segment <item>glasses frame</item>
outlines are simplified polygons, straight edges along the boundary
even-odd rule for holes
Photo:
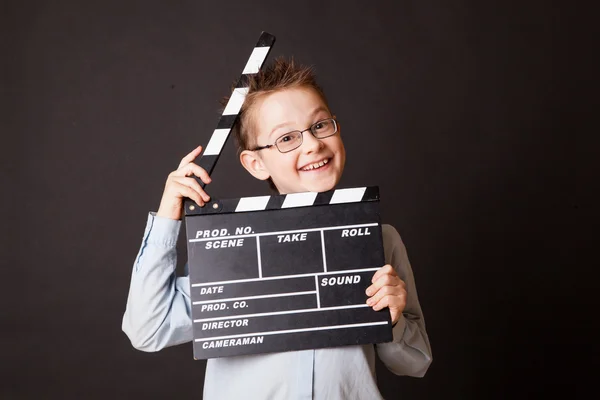
[[[334,115],[333,117],[328,118],[320,120],[314,123],[308,128],[304,130],[294,130],[281,135],[275,140],[273,144],[262,146],[256,147],[250,151],[257,151],[274,147],[281,153],[287,153],[297,149],[303,144],[303,132],[310,131],[313,136],[317,139],[323,139],[335,135],[339,130],[337,121]],[[291,134],[299,131],[300,137],[300,143],[294,148],[289,150],[283,151],[277,146],[277,142],[283,137]],[[325,136],[317,137],[314,131],[316,125],[317,125],[326,121],[332,121],[334,125],[334,132]]]

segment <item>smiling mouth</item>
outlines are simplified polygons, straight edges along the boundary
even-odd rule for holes
[[[300,169],[302,171],[310,171],[319,169],[323,167],[329,163],[330,162],[330,158],[329,158],[322,160],[322,161],[310,164]]]

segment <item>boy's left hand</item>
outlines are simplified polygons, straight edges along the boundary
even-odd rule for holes
[[[372,279],[372,284],[366,289],[366,293],[369,297],[367,304],[377,311],[389,306],[393,326],[398,321],[406,305],[406,298],[407,294],[404,281],[399,278],[395,270],[391,265],[387,264],[376,271]]]

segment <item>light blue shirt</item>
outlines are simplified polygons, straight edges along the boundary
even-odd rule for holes
[[[393,329],[393,342],[372,345],[359,345],[320,349],[208,359],[204,387],[203,399],[382,399],[375,378],[375,352],[390,371],[398,375],[423,377],[432,361],[430,345],[421,308],[418,299],[414,278],[405,247],[397,231],[391,225],[382,225],[384,248],[386,263],[391,264],[406,284],[407,300],[403,315]],[[141,247],[134,263],[126,309],[123,317],[122,328],[136,349],[149,352],[192,341],[193,337],[189,277],[176,275],[176,245],[182,222],[160,217],[149,213]]]

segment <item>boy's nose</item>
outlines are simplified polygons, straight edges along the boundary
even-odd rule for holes
[[[309,130],[303,133],[304,137],[303,138],[302,148],[305,153],[309,153],[312,152],[317,151],[324,145],[322,141],[322,140],[316,138]]]

